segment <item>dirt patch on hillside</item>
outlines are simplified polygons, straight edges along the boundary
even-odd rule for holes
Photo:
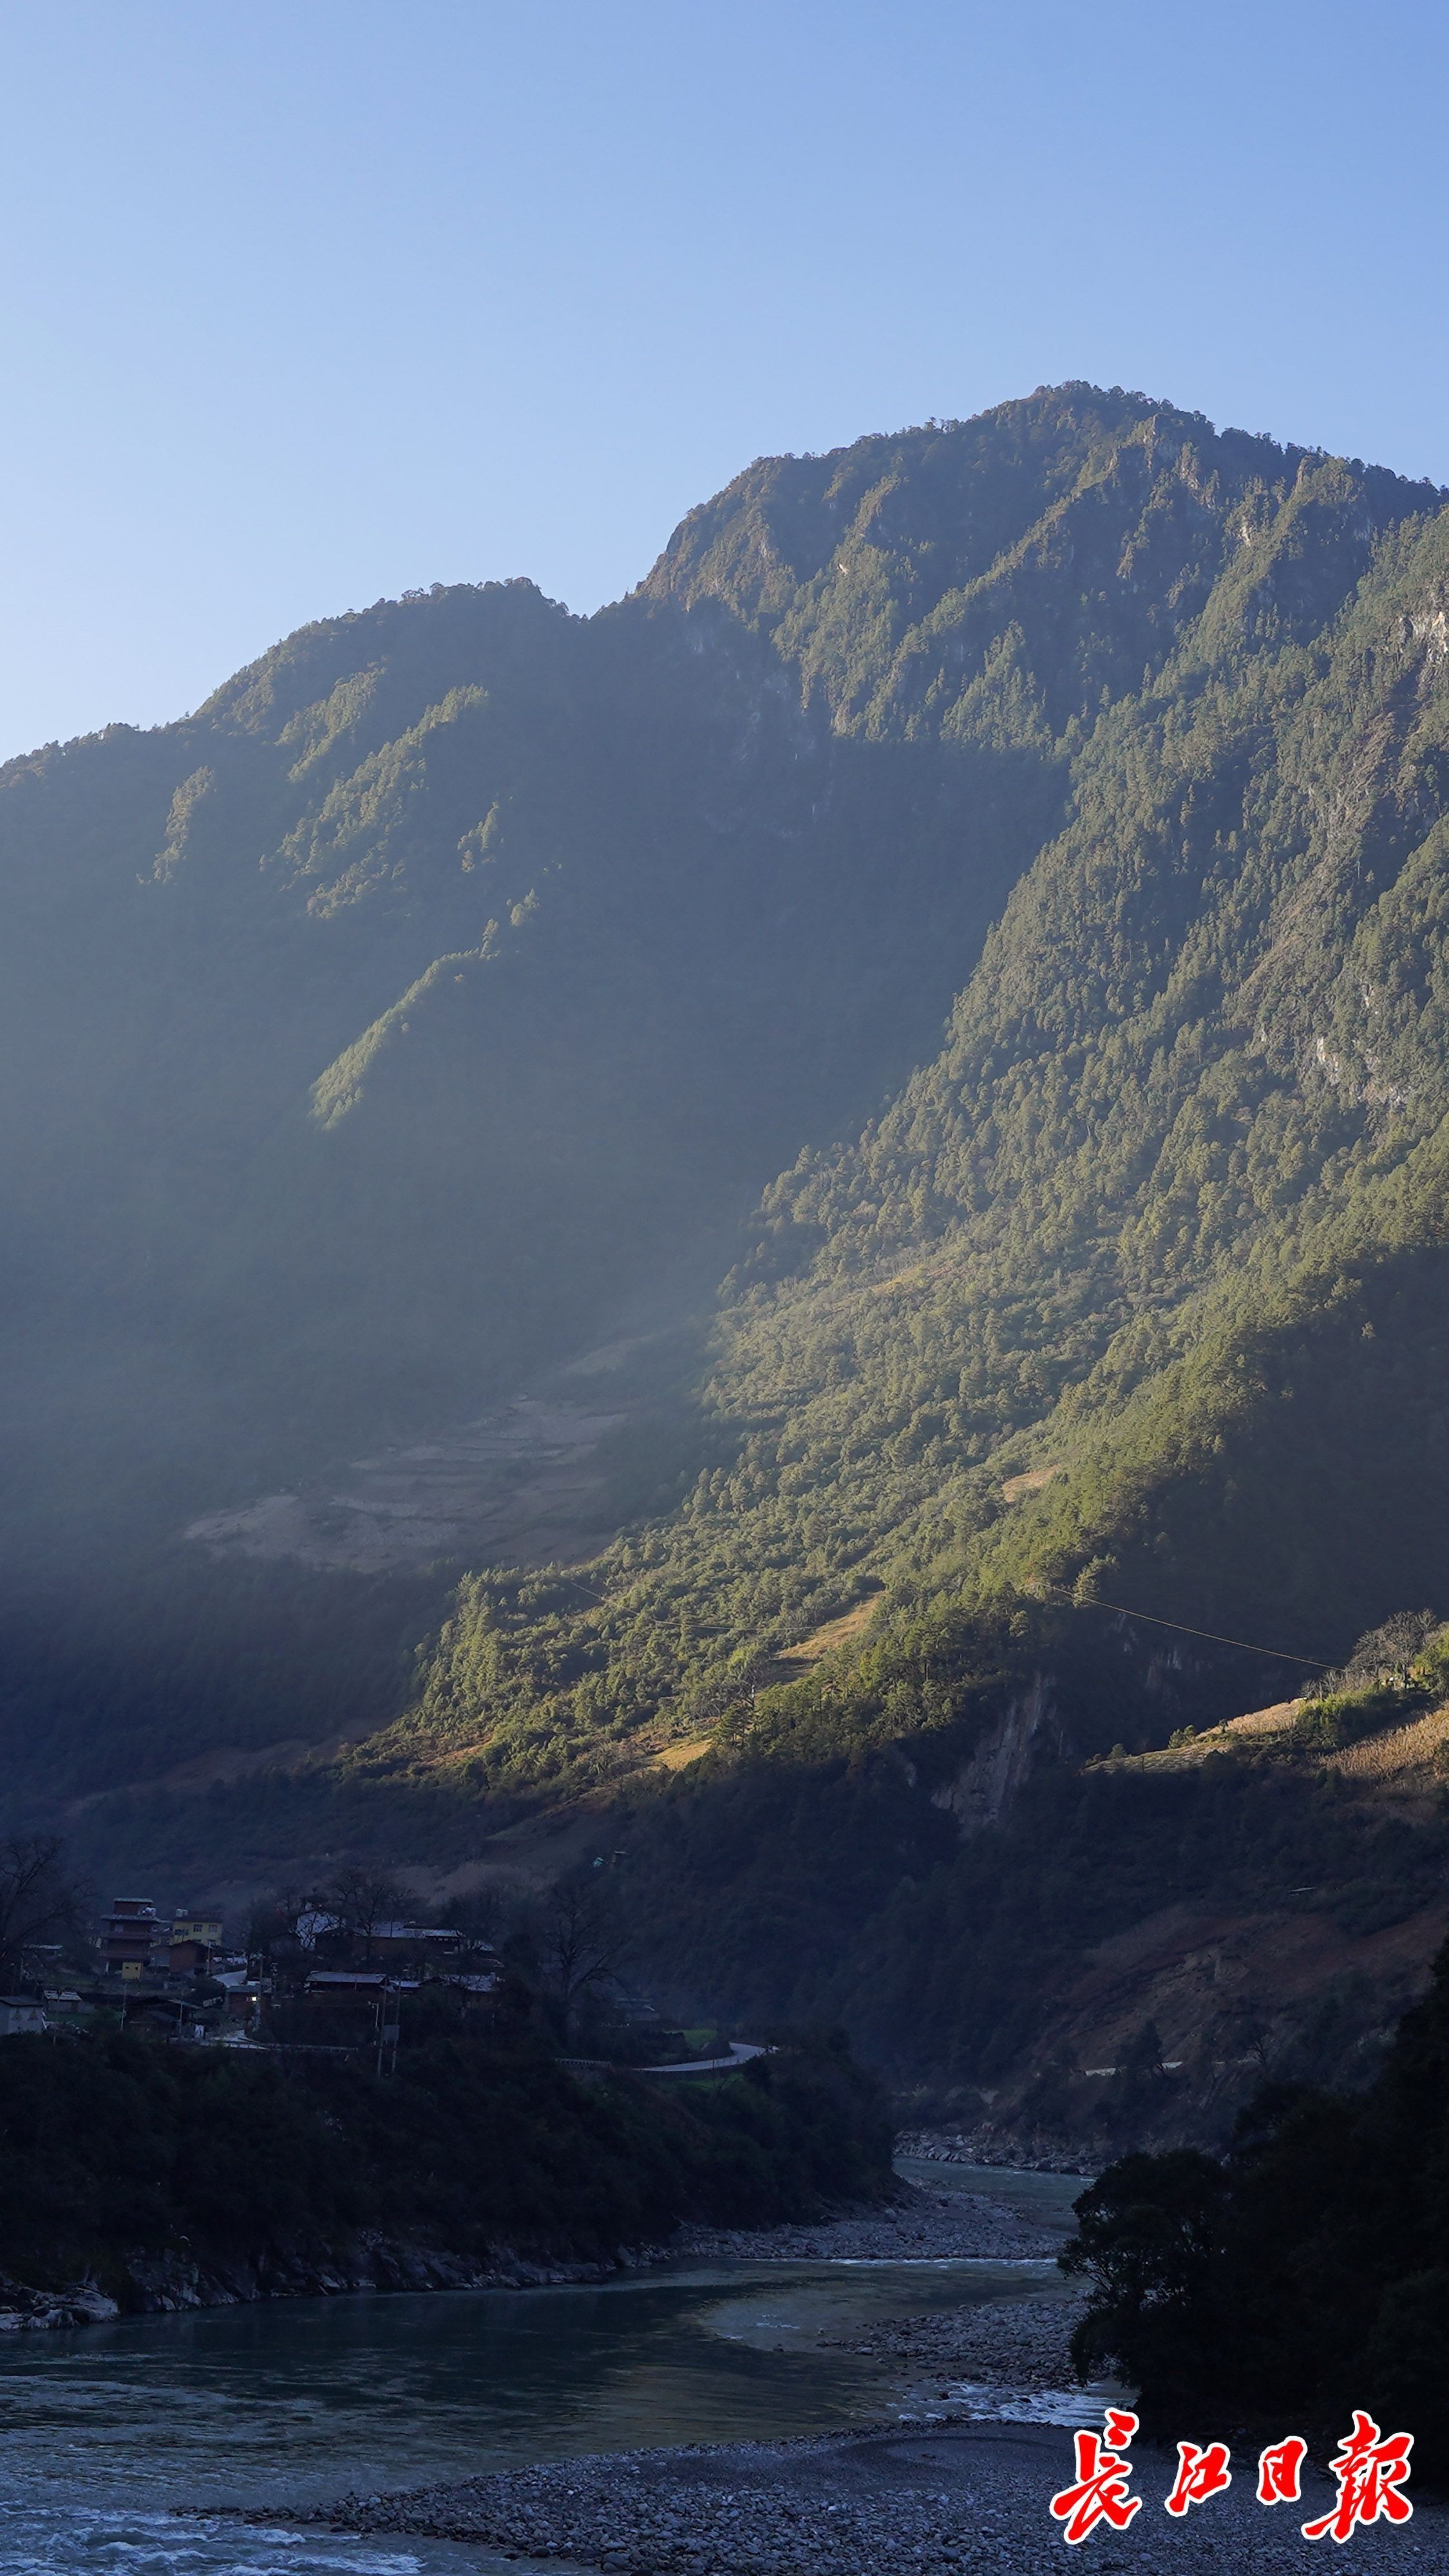
[[[311,1486],[267,1495],[242,1507],[199,1517],[183,1534],[218,1558],[292,1559],[317,1569],[377,1573],[405,1571],[455,1557],[519,1566],[581,1562],[598,1553],[614,1533],[604,1475],[595,1461],[599,1442],[628,1419],[628,1410],[523,1395],[499,1411],[430,1439],[349,1462]]]
[[[106,1799],[113,1796],[198,1795],[216,1785],[225,1785],[266,1772],[294,1773],[323,1766],[337,1758],[350,1744],[364,1739],[364,1729],[353,1734],[336,1733],[318,1742],[299,1738],[282,1739],[257,1747],[221,1746],[183,1761],[162,1774],[86,1795],[71,1802],[63,1812],[69,1824]]]
[[[829,1653],[860,1635],[872,1620],[879,1606],[880,1595],[871,1596],[840,1616],[823,1624],[804,1639],[782,1650],[776,1660],[783,1665],[803,1670],[815,1665]]]
[[[1240,1750],[1272,1754],[1278,1749],[1302,1767],[1332,1768],[1357,1785],[1418,1797],[1433,1794],[1449,1773],[1449,1705],[1426,1712],[1350,1745],[1317,1747],[1296,1742],[1294,1729],[1307,1703],[1298,1698],[1251,1712],[1194,1735],[1190,1742],[1141,1754],[1107,1757],[1101,1768],[1176,1771],[1193,1769],[1215,1754]]]
[[[844,1613],[822,1624],[803,1639],[779,1650],[757,1669],[757,1682],[764,1687],[800,1680],[829,1654],[859,1638],[869,1626],[879,1608],[883,1593],[878,1589]]]
[[[1409,1794],[1431,1792],[1449,1775],[1449,1708],[1440,1708],[1337,1753],[1331,1758],[1346,1777]]]
[[[1194,1734],[1190,1742],[1138,1754],[1103,1757],[1102,1768],[1162,1771],[1187,1770],[1201,1764],[1210,1754],[1251,1748],[1267,1750],[1273,1737],[1289,1738],[1303,1703],[1296,1699],[1254,1711]]]
[[[507,1899],[540,1894],[571,1870],[600,1861],[608,1867],[618,1830],[610,1811],[618,1786],[617,1782],[561,1806],[531,1815],[482,1841],[472,1858],[450,1869],[405,1868],[398,1873],[414,1894],[430,1903],[492,1891]]]
[[[676,1771],[690,1766],[713,1748],[713,1738],[706,1736],[666,1744],[653,1756],[656,1763],[667,1770]]]
[[[1093,1950],[1063,1987],[1057,2009],[1033,2046],[1031,2058],[1010,2068],[990,2099],[993,2126],[1017,2129],[1044,2069],[1053,2069],[1065,2090],[1072,2136],[1086,2139],[1107,2107],[1109,2086],[1127,2067],[1133,2047],[1150,2023],[1156,2030],[1166,2077],[1158,2113],[1146,2097],[1138,2106],[1142,2140],[1168,2144],[1180,2131],[1195,2138],[1229,2124],[1234,2106],[1257,2089],[1284,2048],[1334,1996],[1350,1995],[1362,2046],[1372,2050],[1424,1988],[1433,1956],[1445,1934],[1449,1902],[1442,1900],[1382,1929],[1356,1936],[1325,1909],[1245,1911],[1183,1906],[1167,1907]]]
[[[1004,1480],[1001,1487],[1002,1498],[1009,1504],[1027,1495],[1041,1490],[1065,1470],[1060,1464],[1051,1464],[1020,1472]]]
[[[318,1570],[388,1575],[461,1562],[521,1569],[582,1564],[599,1555],[640,1507],[610,1445],[615,1434],[675,1437],[689,1412],[699,1356],[692,1329],[676,1320],[652,1330],[619,1334],[537,1378],[511,1400],[483,1414],[365,1456],[333,1462],[307,1482],[199,1516],[181,1534],[219,1560],[291,1560]]]

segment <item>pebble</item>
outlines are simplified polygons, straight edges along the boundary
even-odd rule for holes
[[[1257,2506],[1254,2445],[1236,2460],[1232,2487],[1178,2522],[1161,2510],[1177,2460],[1159,2448],[1134,2445],[1133,2483],[1145,2506],[1121,2536],[1099,2527],[1081,2552],[1066,2547],[1048,2501],[1074,2475],[1070,2433],[1054,2423],[989,2419],[1019,2397],[1073,2387],[1065,2346],[1079,2305],[1076,2296],[1033,2296],[881,2321],[836,2339],[847,2349],[904,2366],[901,2421],[838,2435],[582,2457],[395,2493],[350,2496],[328,2506],[246,2513],[242,2520],[376,2536],[457,2540],[537,2563],[558,2562],[615,2576],[918,2576],[1041,2576],[1077,2563],[1110,2576],[1288,2576],[1315,2563],[1298,2525],[1329,2506],[1334,2490],[1320,2471],[1305,2472],[1303,2508]],[[763,2260],[1053,2257],[1061,2242],[1001,2203],[909,2186],[891,2209],[852,2212],[815,2226],[747,2232],[688,2229],[670,2243],[670,2255]],[[1359,2531],[1331,2563],[1404,2576],[1449,2576],[1449,2511],[1419,2497],[1412,2524]],[[1100,2429],[1100,2397],[1081,2390],[1078,2423]]]
[[[1083,2293],[1068,2296],[996,2300],[956,2310],[886,2320],[833,2337],[820,2336],[821,2346],[848,2350],[859,2356],[909,2365],[913,2373],[929,2374],[922,2385],[911,2384],[902,2393],[908,2407],[920,2398],[975,2400],[971,2412],[990,2413],[992,2391],[1006,2403],[1030,2395],[1073,2390],[1076,2380],[1066,2348],[1083,2303]]]
[[[1073,2474],[1069,2434],[1040,2425],[975,2425],[914,2430],[906,2427],[775,2444],[739,2444],[586,2458],[298,2512],[244,2517],[374,2536],[443,2538],[628,2576],[839,2576],[902,2576],[902,2571],[960,2569],[998,2576],[1036,2576],[1074,2561],[1048,2511],[1049,2498]],[[1176,2459],[1138,2445],[1132,2474],[1145,2506],[1121,2537],[1099,2527],[1083,2565],[1145,2576],[1284,2576],[1314,2563],[1297,2526],[1330,2503],[1333,2490],[1320,2472],[1305,2474],[1303,2507],[1261,2508],[1241,2461],[1232,2488],[1176,2523],[1161,2511]],[[1449,2513],[1422,2500],[1407,2528],[1374,2527],[1353,2536],[1343,2562],[1405,2576],[1445,2576],[1449,2568]]]
[[[1062,2240],[1006,2205],[967,2192],[935,2190],[928,2185],[902,2184],[893,2205],[850,2212],[812,2226],[784,2226],[758,2231],[682,2228],[670,2242],[670,2256],[778,2261],[823,2260],[1019,2259],[1056,2256]]]
[[[938,2130],[904,2130],[896,2133],[895,2154],[935,2162],[1081,2177],[1085,2184],[1100,2168],[1100,2158],[1094,2162],[1056,2150],[1037,2153],[1026,2152],[1017,2141],[999,2139],[990,2129],[948,2134]]]

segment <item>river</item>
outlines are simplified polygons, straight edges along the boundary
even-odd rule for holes
[[[198,2517],[205,2504],[299,2502],[589,2452],[819,2431],[877,2418],[889,2409],[888,2373],[851,2352],[819,2350],[813,2336],[870,2320],[1050,2288],[1052,2264],[948,2261],[713,2263],[657,2269],[586,2287],[289,2301],[11,2337],[0,2351],[0,2506],[5,2576],[325,2576],[425,2576],[527,2564],[444,2543],[389,2545]],[[1080,2181],[992,2175],[968,2179],[1058,2225]],[[969,2178],[932,2165],[931,2182]]]

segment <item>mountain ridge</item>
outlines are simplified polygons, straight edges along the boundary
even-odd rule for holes
[[[618,1536],[586,1570],[446,1565],[413,1601],[432,1641],[387,1723],[304,1777],[249,1784],[218,1817],[90,1815],[138,1858],[203,1829],[216,1867],[257,1878],[350,1840],[393,1858],[466,1854],[527,1805],[634,1780],[647,1746],[713,1735],[717,1752],[642,1798],[637,1861],[671,1881],[665,1848],[798,1778],[791,1831],[773,1828],[781,1922],[813,1906],[812,1800],[864,1855],[844,1969],[802,1968],[798,1991],[841,2010],[892,1910],[883,1854],[898,1833],[949,1914],[957,1850],[945,1808],[901,1810],[893,1760],[966,1762],[1008,1695],[1056,1678],[1044,1758],[1073,1760],[1247,1704],[1244,1658],[1113,1645],[1093,1599],[1332,1657],[1407,1598],[1449,1600],[1449,1390],[1443,1341],[1449,518],[1437,490],[1116,392],[1066,386],[965,422],[756,465],[686,520],[630,599],[581,621],[524,586],[400,603],[304,631],[219,690],[161,762],[152,736],[117,755],[143,772],[119,862],[93,807],[110,736],[19,781],[55,851],[74,822],[108,932],[68,915],[104,1030],[115,954],[172,1015],[167,1054],[140,1015],[116,1112],[154,1144],[94,1182],[142,1340],[176,1334],[200,1389],[195,1449],[164,1490],[211,1507],[339,1449],[535,1385],[688,1257],[729,1273],[699,1360],[672,1353],[618,1466]],[[785,1685],[776,1658],[879,1588],[868,1639]],[[753,1953],[731,1991],[780,2001],[775,1918],[741,1859]],[[96,1211],[62,1155],[61,1250]],[[84,1062],[56,1085],[78,1129],[100,1089]],[[205,1412],[226,1370],[246,1440]],[[62,1266],[38,1227],[33,1306]],[[266,1705],[254,1742],[306,1737]],[[128,927],[148,845],[145,940]],[[234,1126],[206,1131],[208,1082]]]

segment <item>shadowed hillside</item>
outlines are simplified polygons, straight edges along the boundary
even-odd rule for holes
[[[67,1780],[129,1790],[86,1811],[87,1848],[158,1868],[183,1850],[243,1884],[349,1846],[436,1871],[475,1865],[530,1807],[623,1798],[606,1829],[666,1884],[675,1828],[711,1901],[670,1956],[713,2007],[818,2004],[865,2030],[905,2029],[880,1962],[899,1906],[958,1985],[977,1918],[911,1913],[958,1839],[948,1790],[1010,1706],[1056,1711],[999,1760],[983,1851],[1011,1880],[997,1932],[1037,1901],[1029,1812],[1083,1758],[1238,1712],[1410,1600],[1449,1603],[1444,869],[1449,846],[1449,515],[1429,486],[1229,431],[1140,397],[1069,385],[981,417],[756,466],[684,523],[638,594],[581,622],[522,586],[433,594],[303,632],[181,726],[48,752],[5,774],[17,938],[12,1032],[47,1106],[8,1145],[17,1210],[11,1412],[17,1525],[66,1565],[82,1471],[154,1532],[205,1531],[150,1578],[203,1638],[284,1579],[306,1600],[392,1600],[390,1681],[354,1719],[231,1658],[226,1741],[351,1740],[310,1764],[283,1757],[205,1811],[145,1745],[146,1641],[128,1630],[125,1725],[88,1716]],[[76,1699],[55,1642],[16,1647],[17,1777],[43,1803],[37,1734],[72,1728]],[[440,1432],[446,1489],[485,1451],[493,1483],[448,1522],[437,1565],[388,1547],[386,1513],[431,1510],[417,1441]],[[975,1975],[979,2029],[915,2015],[914,2061],[974,2081],[1010,2022],[1005,1966]],[[1282,1668],[1205,1640],[1105,1646],[1096,1600],[1283,1652]],[[592,1429],[536,1477],[507,1403],[586,1409]],[[631,1352],[616,1402],[568,1372],[599,1347]],[[197,1743],[222,1740],[203,1650],[188,1710]],[[658,1757],[709,1743],[676,1777]]]

